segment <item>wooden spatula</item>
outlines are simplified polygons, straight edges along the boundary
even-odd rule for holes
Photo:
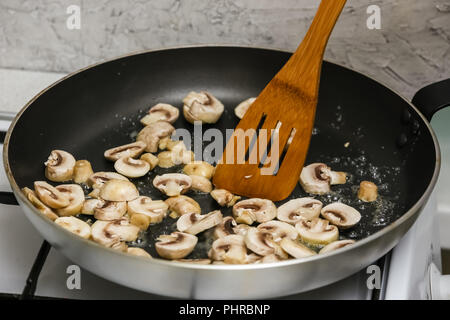
[[[323,56],[327,42],[337,20],[347,0],[322,0],[315,17],[303,41],[295,52],[285,65],[263,90],[248,110],[236,128],[227,145],[214,175],[213,182],[216,188],[222,188],[239,195],[269,199],[273,201],[282,200],[289,196],[297,184],[307,153],[314,123],[318,94],[320,74]]]

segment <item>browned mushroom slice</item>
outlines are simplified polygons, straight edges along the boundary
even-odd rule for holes
[[[108,181],[101,187],[99,195],[102,199],[112,201],[131,201],[135,199],[140,195],[135,185],[129,181],[114,179]]]
[[[107,221],[112,220],[116,220],[122,218],[125,214],[127,210],[127,203],[124,201],[119,202],[115,201],[102,201],[102,204],[94,208],[94,217],[99,220],[103,220]]]
[[[275,218],[277,213],[276,207],[272,201],[266,199],[254,198],[243,200],[237,203],[233,207],[233,214],[237,222],[241,223],[245,223],[251,225],[255,221],[262,223],[269,221]]]
[[[293,199],[280,206],[277,210],[277,218],[282,221],[295,225],[298,221],[304,218],[310,220],[314,218],[319,217],[322,206],[322,202],[312,198],[307,197],[301,198]]]
[[[323,247],[319,252],[321,254],[327,253],[344,247],[355,243],[355,241],[353,240],[342,240],[338,241],[335,241]]]
[[[295,241],[298,237],[298,233],[294,226],[290,224],[280,221],[272,220],[258,225],[257,229],[267,233],[271,234],[273,240],[277,242],[286,237]]]
[[[305,258],[317,254],[316,252],[310,249],[306,246],[298,242],[288,238],[285,238],[281,240],[280,244],[283,250],[289,254],[291,256],[295,258]]]
[[[215,189],[210,192],[211,197],[221,206],[225,206],[229,207],[233,206],[236,202],[237,201],[241,199],[241,197],[240,196],[236,196],[230,192],[224,189]]]
[[[160,223],[166,215],[168,210],[168,206],[165,202],[161,200],[156,200],[154,201],[150,198],[145,196],[141,196],[136,199],[128,202],[128,213],[131,217],[130,219],[132,224],[139,226],[142,230],[146,230],[150,224]]]
[[[125,176],[132,178],[136,178],[141,177],[147,174],[150,169],[150,164],[144,160],[136,159],[128,156],[124,156],[119,159],[114,163],[114,167],[116,171]]]
[[[51,185],[44,181],[35,181],[34,186],[35,192],[38,197],[43,203],[51,208],[56,209],[62,208],[68,206],[70,202],[68,194],[61,192]]]
[[[295,227],[299,233],[301,239],[306,242],[314,245],[317,244],[321,244],[325,245],[332,242],[337,240],[339,235],[338,228],[333,225],[329,225],[329,221],[319,218],[315,218],[311,220],[302,220],[297,223]]]
[[[339,184],[346,184],[346,173],[342,172],[336,172],[331,170],[326,164],[320,163],[313,163],[303,168],[301,173],[299,182],[303,188],[307,193],[320,195],[325,194],[330,192],[330,185]]]
[[[116,147],[109,149],[104,152],[104,157],[109,160],[113,161],[117,161],[119,159],[123,157],[130,157],[134,158],[138,156],[143,153],[146,147],[146,143],[142,141],[137,141],[132,143]]]
[[[81,183],[86,184],[88,180],[94,173],[90,162],[86,160],[77,160],[75,164],[73,172],[73,181],[76,183]]]
[[[362,181],[359,188],[358,193],[358,198],[363,201],[366,202],[372,202],[376,200],[378,195],[378,189],[376,185],[372,182],[366,181]]]
[[[56,213],[60,216],[69,216],[78,214],[81,211],[85,198],[83,189],[79,185],[75,184],[63,184],[65,185],[60,185],[55,188],[62,193],[67,195],[69,199],[69,205],[65,207],[59,209],[55,209]]]
[[[218,210],[216,210],[204,215],[193,213],[183,215],[178,219],[177,224],[177,228],[180,232],[184,232],[195,235],[206,230],[211,228],[219,224],[222,220],[222,213]]]
[[[215,167],[208,163],[203,161],[194,161],[184,166],[183,171],[186,174],[191,176],[192,175],[202,176],[208,179],[211,179],[214,174],[215,168]]]
[[[166,121],[173,124],[177,120],[179,116],[179,109],[169,104],[162,103],[158,103],[149,110],[147,115],[146,115],[140,120],[143,125],[149,125],[155,122],[160,121]]]
[[[228,216],[223,218],[221,222],[217,225],[214,231],[214,238],[216,239],[224,237],[229,235],[236,234],[233,228],[237,226],[237,224],[233,217]]]
[[[141,155],[140,159],[146,161],[150,166],[150,170],[152,170],[157,166],[159,161],[157,156],[154,155],[150,153],[146,153],[142,155]]]
[[[202,176],[190,175],[192,176],[188,176],[192,179],[192,184],[191,189],[194,190],[201,192],[208,193],[212,191],[212,184],[210,180]]]
[[[153,186],[170,197],[179,195],[189,190],[192,184],[192,179],[188,176],[183,174],[173,173],[167,173],[169,174],[164,174],[160,176],[156,176],[153,181]]]
[[[196,236],[186,233],[178,232],[174,232],[169,235],[163,235],[159,236],[158,240],[155,244],[156,251],[161,257],[172,260],[177,259],[181,259],[185,257],[191,253],[196,245],[198,240]]]
[[[172,218],[176,218],[182,215],[189,213],[196,213],[200,214],[201,210],[200,205],[193,199],[187,196],[181,195],[179,196],[171,197],[165,200],[165,203],[169,206],[169,210],[171,211],[170,215]]]
[[[234,110],[236,116],[240,119],[242,119],[249,108],[253,103],[256,99],[256,97],[251,97],[253,98],[249,98],[241,102]]]
[[[58,215],[49,207],[42,202],[37,196],[34,191],[28,188],[29,187],[25,187],[21,189],[25,195],[30,202],[32,203],[35,208],[39,210],[42,214],[48,218],[53,221],[58,218]]]
[[[72,216],[68,216],[64,217],[60,217],[55,220],[55,224],[56,224],[73,233],[85,239],[89,239],[91,235],[91,227],[85,222],[80,219],[77,218]]]
[[[158,151],[159,142],[162,138],[169,137],[175,129],[169,122],[163,121],[158,121],[145,127],[138,133],[137,137],[137,141],[143,141],[146,145],[145,151],[148,152],[154,153]]]
[[[342,229],[346,229],[352,227],[358,223],[361,219],[361,215],[358,210],[354,209],[354,208],[347,205],[339,202],[335,202],[324,207],[321,212],[322,216],[333,224],[337,226]]]
[[[218,121],[224,110],[224,105],[216,98],[211,94],[205,91],[197,93],[198,92],[190,92],[183,100],[184,105],[183,108],[183,113],[185,118],[188,122],[193,123],[196,121],[200,121],[204,123],[215,123]]]
[[[46,167],[45,170],[45,175],[48,180],[56,182],[62,182],[67,181],[72,179],[73,172],[75,164],[75,158],[69,153],[65,151],[61,150],[53,150],[50,154],[47,161],[44,163]]]
[[[212,260],[217,261],[222,261],[227,264],[245,264],[247,259],[247,250],[245,246],[245,242],[243,237],[239,235],[229,235],[218,239],[214,241],[208,255]]]

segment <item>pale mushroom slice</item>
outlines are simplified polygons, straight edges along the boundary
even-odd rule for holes
[[[303,168],[300,177],[299,181],[305,192],[312,194],[316,194],[320,195],[325,194],[330,192],[330,185],[341,184],[346,184],[346,172],[336,172],[331,170],[326,164],[320,163],[313,163]]]
[[[141,155],[140,159],[146,161],[150,166],[150,170],[152,170],[157,166],[159,161],[157,156],[156,156],[151,153],[145,153]]]
[[[70,216],[78,214],[81,210],[85,199],[84,192],[80,185],[74,184],[63,184],[65,185],[60,185],[55,188],[63,194],[66,194],[69,199],[69,205],[65,207],[59,209],[55,209],[56,213],[60,216]]]
[[[221,206],[225,206],[230,207],[234,205],[237,201],[241,199],[241,197],[233,194],[227,190],[223,189],[215,189],[210,192],[211,197]]]
[[[288,237],[289,239],[296,240],[298,237],[298,232],[293,225],[280,221],[272,220],[258,225],[257,229],[267,233],[271,234],[272,238],[275,242],[279,242],[282,238]]]
[[[352,207],[340,202],[335,202],[324,207],[321,211],[322,216],[333,224],[337,226],[342,229],[346,229],[352,227],[358,223],[361,219],[361,215],[358,210],[357,210]]]
[[[43,203],[51,208],[56,209],[62,208],[68,206],[70,202],[68,194],[60,192],[59,190],[44,181],[35,181],[34,186],[35,192],[38,197]]]
[[[93,188],[96,189],[100,189],[104,184],[110,180],[115,179],[127,181],[129,181],[128,178],[127,178],[122,175],[115,172],[96,172],[90,176],[87,182],[88,186]]]
[[[335,241],[323,247],[319,252],[319,254],[322,254],[337,250],[344,247],[355,243],[355,241],[353,240],[341,240],[339,241]]]
[[[256,97],[252,97],[245,100],[238,104],[234,110],[235,115],[240,119],[242,119],[249,108],[253,103],[256,99]]]
[[[192,175],[188,176],[191,178],[192,182],[192,184],[191,189],[197,191],[206,193],[210,193],[211,192],[213,187],[211,181],[208,179],[202,176]]]
[[[145,143],[146,145],[145,151],[153,153],[157,152],[158,150],[159,141],[163,138],[168,137],[172,134],[175,129],[169,122],[163,121],[158,121],[143,128],[138,134],[136,139]]]
[[[237,225],[237,224],[233,217],[229,216],[223,218],[221,222],[215,227],[213,235],[215,239],[222,238],[229,235],[235,234],[237,233],[233,230]]]
[[[184,150],[180,150],[178,151],[164,151],[159,153],[157,157],[158,159],[158,166],[164,168],[170,168],[176,165],[184,164],[189,163],[194,160],[194,154],[192,151]]]
[[[250,228],[253,228],[246,224],[238,224],[237,226],[233,228],[233,230],[235,233],[236,234],[244,236],[247,234],[248,230],[252,229]]]
[[[358,193],[358,199],[359,199],[365,202],[372,202],[376,200],[378,195],[378,188],[373,182],[367,181],[362,181],[359,188]]]
[[[177,259],[181,259],[185,257],[191,253],[194,249],[199,239],[194,235],[186,233],[178,232],[174,232],[169,235],[162,235],[157,238],[158,242],[155,243],[155,247],[157,252],[161,257],[172,260]]]
[[[211,94],[205,91],[202,91],[198,93],[191,91],[183,100],[183,112],[185,119],[189,122],[193,124],[197,121],[200,121],[204,123],[216,123],[219,119],[224,111],[224,105],[216,98]]]
[[[302,241],[315,245],[317,244],[321,245],[325,245],[337,240],[339,236],[339,232],[337,227],[329,224],[329,221],[319,218],[315,218],[311,220],[305,219],[298,222],[295,226],[297,230]]]
[[[60,217],[58,218],[53,222],[58,225],[71,232],[85,239],[89,239],[91,235],[91,227],[85,222],[80,219],[77,218],[72,216],[68,216],[64,217]]]
[[[58,182],[62,182],[67,181],[72,179],[73,172],[75,164],[75,158],[69,153],[65,151],[61,150],[53,150],[50,154],[47,161],[43,164],[46,166],[45,171],[45,177],[51,181]]]
[[[172,124],[178,119],[179,115],[179,109],[169,104],[163,103],[158,103],[149,109],[148,114],[143,117],[140,122],[145,125],[149,125],[155,122],[160,121],[164,121],[168,122]]]
[[[90,162],[86,160],[77,160],[74,167],[73,174],[73,180],[75,183],[82,184],[87,184],[89,177],[91,177],[94,173]]]
[[[136,199],[128,202],[128,213],[131,217],[130,219],[131,223],[138,226],[143,230],[148,229],[149,225],[152,224],[160,223],[166,215],[169,207],[164,201],[160,200],[153,200],[149,197],[141,196]]]
[[[25,187],[21,189],[25,195],[35,208],[40,211],[43,215],[53,221],[57,219],[58,215],[49,207],[42,202],[37,196],[35,192],[27,187]]]
[[[308,197],[293,199],[278,207],[277,212],[277,219],[295,225],[299,221],[304,218],[310,220],[319,217],[323,205],[321,201]]]
[[[173,196],[177,196],[186,192],[191,188],[192,183],[192,179],[188,176],[184,174],[174,173],[169,173],[167,174],[159,175],[155,177],[153,181],[153,185],[159,190],[165,194],[170,197]]]
[[[216,210],[204,215],[193,213],[183,215],[178,219],[177,224],[177,228],[180,232],[184,232],[195,235],[208,229],[212,228],[221,223],[222,219],[222,213],[218,210]]]
[[[104,246],[124,251],[126,251],[127,246],[126,246],[121,242],[130,241],[134,241],[137,239],[140,229],[137,227],[129,223],[129,220],[125,218],[120,219],[111,221],[107,221],[97,220],[91,227],[91,231],[92,239],[96,242]]]
[[[277,210],[275,205],[272,201],[265,199],[256,198],[253,198],[240,201],[233,206],[233,214],[237,222],[241,223],[245,223],[251,225],[255,221],[261,223],[269,221],[275,218],[277,214]]]
[[[94,215],[94,213],[95,209],[100,207],[104,205],[105,201],[101,199],[93,198],[95,199],[86,199],[84,202],[80,213],[83,214],[90,215]]]
[[[136,256],[144,257],[148,258],[152,258],[150,254],[143,249],[138,247],[128,247],[126,252],[129,254]]]
[[[230,235],[223,237],[216,240],[212,243],[212,246],[208,253],[208,255],[212,260],[217,261],[222,261],[227,264],[245,264],[247,261],[247,249],[245,245],[244,237],[237,235]]]
[[[275,254],[284,259],[287,259],[287,255],[279,245],[273,239],[271,234],[259,229],[255,228],[249,228],[244,238],[247,248],[257,254],[261,256],[265,256],[271,254]]]
[[[214,174],[215,170],[215,167],[208,163],[204,161],[195,161],[185,165],[183,168],[183,172],[188,175],[195,175],[202,176],[208,179],[211,179]]]
[[[279,255],[274,254],[270,254],[268,255],[263,257],[257,262],[260,263],[272,263],[281,261],[286,259],[283,259],[278,256]]]
[[[127,177],[134,178],[142,177],[148,173],[150,169],[150,164],[143,160],[133,158],[129,156],[125,156],[120,158],[114,163],[114,167],[116,171],[123,175]]]
[[[116,147],[109,149],[104,152],[104,157],[108,160],[112,161],[116,161],[121,158],[124,157],[129,157],[134,158],[138,156],[143,153],[146,147],[146,143],[142,141],[137,141],[132,143]]]
[[[195,213],[200,214],[201,210],[200,205],[193,199],[187,196],[181,195],[179,196],[171,197],[165,200],[165,203],[169,206],[170,214],[171,218],[176,218],[182,215],[189,213]]]
[[[124,180],[112,179],[108,181],[101,187],[99,195],[102,199],[110,201],[131,201],[135,199],[140,195],[136,187],[132,182]]]
[[[124,216],[127,211],[127,203],[124,201],[119,202],[117,201],[106,201],[100,200],[103,202],[94,208],[94,217],[99,220],[110,221],[120,219]]]
[[[303,244],[288,238],[283,238],[280,243],[281,248],[291,256],[298,259],[300,258],[304,258],[318,254],[315,251],[309,248]]]

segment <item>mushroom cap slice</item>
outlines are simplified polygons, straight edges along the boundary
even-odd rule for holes
[[[318,244],[325,245],[332,242],[337,240],[339,236],[339,232],[337,227],[329,224],[329,221],[319,218],[315,218],[311,220],[304,219],[298,222],[295,227],[299,233],[301,239],[306,242],[312,244]]]
[[[221,116],[224,110],[224,105],[216,98],[211,94],[205,91],[198,92],[190,92],[183,100],[183,113],[186,120],[192,124],[196,121],[200,121],[204,123],[216,123]]]
[[[201,232],[216,226],[222,221],[222,214],[219,210],[215,210],[205,215],[195,214],[197,213],[191,213],[183,215],[178,219],[177,224],[177,228],[180,232],[184,232],[195,235]]]
[[[46,167],[45,170],[45,175],[48,180],[56,182],[62,182],[67,181],[72,179],[73,172],[75,164],[75,158],[69,153],[65,151],[61,150],[53,150],[50,154],[47,161],[44,163]]]
[[[123,180],[116,179],[112,179],[108,181],[101,187],[99,195],[102,199],[110,201],[131,201],[135,199],[140,195],[136,187],[132,182]]]
[[[130,157],[134,158],[138,156],[143,153],[146,147],[146,143],[142,141],[137,141],[132,143],[116,147],[109,149],[104,152],[104,157],[109,160],[113,161],[117,161],[119,159],[123,157]]]
[[[208,163],[204,161],[195,161],[185,165],[183,168],[183,172],[188,175],[192,176],[193,175],[202,176],[208,179],[211,179],[214,174],[215,170],[215,167]]]
[[[150,170],[154,169],[158,164],[159,161],[157,156],[156,156],[151,153],[145,153],[141,155],[140,159],[145,161],[148,162],[150,166]]]
[[[268,233],[272,235],[273,240],[277,242],[286,237],[295,241],[298,237],[298,232],[293,225],[280,221],[272,220],[258,225],[257,229]]]
[[[236,202],[237,201],[241,199],[241,197],[233,194],[227,190],[223,189],[215,189],[210,192],[211,197],[221,206],[225,206],[229,207],[233,206]]]
[[[359,199],[365,202],[372,202],[376,200],[378,195],[378,188],[373,182],[367,181],[362,181],[359,188],[358,193],[358,199]]]
[[[179,109],[169,104],[163,103],[158,103],[149,109],[148,114],[143,117],[140,122],[145,125],[149,125],[155,122],[160,121],[164,121],[168,122],[172,124],[178,119],[179,115]]]
[[[143,128],[138,134],[136,139],[145,143],[146,145],[145,151],[148,152],[154,153],[158,151],[159,142],[162,138],[169,137],[175,129],[169,122],[163,121],[157,121]]]
[[[99,220],[109,221],[118,219],[122,218],[125,214],[127,210],[127,203],[124,201],[119,202],[115,201],[107,201],[99,200],[103,202],[94,208],[94,217]]]
[[[352,227],[358,223],[361,219],[361,215],[358,210],[357,210],[352,207],[340,202],[335,202],[324,207],[321,211],[322,216],[333,224],[337,226],[342,229],[346,229]]]
[[[237,226],[233,228],[233,230],[235,233],[236,234],[244,236],[247,234],[248,230],[252,229],[253,228],[246,224],[238,224]]]
[[[37,196],[35,192],[27,187],[22,188],[22,190],[25,195],[30,202],[32,203],[35,208],[39,210],[42,214],[48,218],[53,221],[57,219],[58,215],[49,207],[42,202]]]
[[[152,258],[150,254],[143,249],[142,248],[134,247],[128,247],[127,249],[127,253],[132,255],[139,256],[143,257]]]
[[[200,214],[201,212],[201,208],[199,204],[193,199],[187,196],[181,195],[179,196],[171,197],[165,200],[165,203],[169,206],[169,210],[173,211],[172,212],[173,217],[177,217],[188,213],[196,213]]]
[[[91,227],[85,222],[80,219],[77,218],[72,216],[68,216],[64,217],[60,217],[58,218],[53,222],[58,225],[71,232],[85,239],[89,239],[91,235]]]
[[[116,171],[125,176],[132,178],[142,177],[148,173],[150,169],[150,164],[143,160],[133,158],[129,156],[125,156],[120,158],[114,163],[114,167]]]
[[[201,192],[210,193],[212,190],[212,184],[210,180],[202,176],[192,175],[188,177],[190,177],[192,181],[192,184],[191,189],[194,190]]]
[[[144,196],[140,196],[134,200],[128,202],[128,213],[132,216],[136,214],[142,214],[148,216],[150,219],[149,223],[160,223],[166,215],[169,207],[168,204],[161,200],[154,201],[149,197]]]
[[[313,198],[307,197],[301,198],[293,199],[278,207],[277,212],[277,218],[280,220],[294,225],[303,218],[311,220],[320,216],[320,212],[322,208],[322,202]]]
[[[288,238],[283,238],[280,243],[280,245],[284,251],[288,253],[290,255],[295,258],[303,258],[308,257],[314,255],[318,254],[317,253],[306,246],[298,242]]]
[[[83,214],[89,215],[93,215],[96,208],[100,207],[104,205],[105,201],[101,199],[93,198],[95,199],[88,199],[84,201],[82,208],[80,213]]]
[[[92,240],[107,247],[114,247],[121,246],[123,250],[123,246],[120,243],[124,241],[133,241],[137,239],[140,229],[134,225],[130,224],[128,219],[123,218],[111,221],[107,221],[97,220],[91,227]]]
[[[256,99],[256,97],[252,97],[243,101],[239,104],[238,104],[234,110],[235,115],[240,119],[242,119],[247,111],[251,105]]]
[[[87,182],[89,186],[95,189],[99,189],[100,188],[108,181],[113,179],[117,179],[126,181],[130,181],[127,178],[120,174],[115,172],[96,172],[90,176]]]
[[[218,239],[214,241],[211,248],[208,253],[208,255],[212,260],[217,261],[223,261],[228,264],[245,264],[247,259],[247,250],[245,246],[245,242],[243,237],[239,235],[229,235]]]
[[[35,192],[38,197],[43,203],[51,208],[56,209],[62,208],[67,206],[70,204],[69,195],[60,191],[46,182],[44,181],[35,181],[34,186]]]
[[[198,241],[197,236],[186,233],[178,232],[174,232],[169,235],[163,235],[159,236],[158,240],[155,244],[156,251],[161,257],[172,260],[177,259],[181,259],[185,257],[191,253],[194,249]]]
[[[277,214],[277,210],[275,205],[272,201],[265,199],[256,198],[253,198],[240,201],[233,206],[233,214],[239,223],[238,218],[244,215],[254,216],[254,220],[261,223],[269,221],[275,218]],[[251,224],[250,222],[246,224]]]
[[[237,224],[233,217],[229,216],[223,218],[221,222],[215,227],[214,233],[214,237],[215,239],[222,238],[229,235],[236,234],[234,230],[233,230],[237,225]]]
[[[274,242],[270,234],[262,231],[262,230],[255,228],[250,228],[245,236],[245,243],[248,249],[252,251],[261,256],[265,256],[270,254],[275,253]]]
[[[313,163],[303,168],[300,177],[299,181],[305,192],[312,194],[316,194],[320,195],[325,194],[330,192],[330,177],[329,172],[331,171],[329,167],[322,163]]]
[[[268,255],[263,257],[257,262],[260,263],[272,263],[281,261],[284,260],[277,255],[275,254],[270,254]]]
[[[81,184],[86,184],[90,176],[94,173],[90,162],[86,160],[77,160],[74,167],[73,174],[73,181],[76,183]]]
[[[348,245],[354,244],[356,242],[353,240],[342,240],[338,241],[335,241],[323,247],[319,252],[319,254],[322,254],[337,250],[344,247]]]
[[[65,185],[60,185],[56,187],[57,190],[68,196],[69,200],[69,205],[65,207],[59,209],[55,209],[56,213],[60,216],[69,216],[78,214],[81,211],[85,198],[83,189],[77,184],[63,184]]]
[[[167,173],[169,174],[164,174],[160,176],[156,176],[153,181],[153,186],[170,197],[173,196],[177,196],[188,191],[191,187],[192,183],[192,179],[188,176],[184,174],[174,173]]]

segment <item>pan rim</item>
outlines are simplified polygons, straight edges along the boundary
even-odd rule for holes
[[[431,135],[436,153],[436,158],[434,171],[430,181],[425,191],[412,207],[408,210],[399,218],[389,225],[369,236],[356,242],[355,244],[324,254],[317,255],[301,259],[294,259],[270,263],[241,265],[203,265],[166,260],[159,258],[154,258],[150,259],[145,257],[136,256],[105,247],[93,241],[82,238],[61,227],[55,229],[65,232],[68,237],[73,239],[70,241],[80,241],[84,244],[105,250],[123,257],[145,261],[150,264],[156,263],[168,267],[176,267],[197,270],[223,270],[232,271],[273,268],[281,268],[299,264],[304,264],[318,260],[329,258],[333,256],[359,248],[397,228],[407,220],[413,217],[416,212],[424,205],[431,194],[435,186],[439,175],[441,162],[441,153],[439,144],[436,135],[429,122],[421,112],[409,101],[404,96],[381,81],[379,81],[370,76],[338,63],[325,60],[328,63],[336,65],[365,77],[381,85],[392,92],[400,98],[421,117]],[[11,136],[17,123],[24,112],[42,95],[63,81],[85,71],[106,63],[122,59],[127,57],[156,52],[184,49],[207,48],[235,48],[255,50],[262,50],[285,53],[293,53],[290,51],[277,48],[261,47],[233,44],[201,44],[199,45],[188,45],[174,46],[155,49],[136,51],[92,64],[70,73],[48,86],[42,90],[23,106],[13,119],[5,137],[3,148],[3,159],[6,175],[13,191],[15,196],[19,198],[21,203],[26,205],[32,212],[47,223],[57,227],[55,223],[41,214],[27,199],[16,182],[11,170],[9,162],[9,144]]]

